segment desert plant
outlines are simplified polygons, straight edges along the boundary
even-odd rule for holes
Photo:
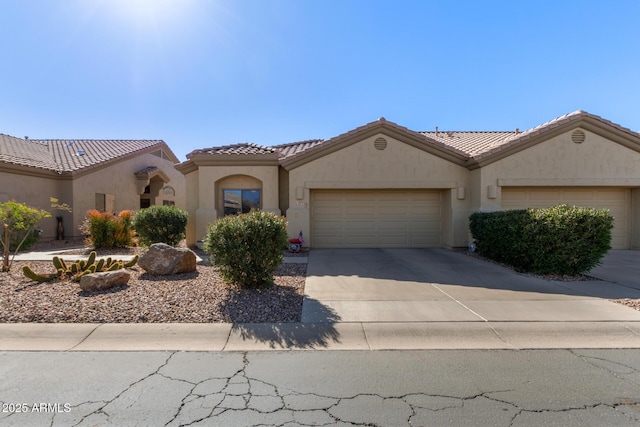
[[[213,263],[220,268],[220,273],[225,281],[249,287],[257,287],[268,286],[273,283],[273,275],[283,259],[282,252],[287,243],[286,221],[283,217],[279,217],[271,213],[260,211],[252,211],[247,214],[223,217],[210,225],[205,241],[204,249],[212,256]]]
[[[107,248],[115,248],[132,246],[134,235],[132,225],[133,212],[125,210],[120,212],[117,216],[111,214],[107,212],[100,212],[96,210],[90,210],[80,228],[83,233],[88,236],[89,243],[96,249]]]
[[[139,237],[141,244],[148,246],[154,243],[165,243],[172,246],[177,246],[183,238],[184,240],[188,217],[187,212],[174,206],[163,206],[155,205],[148,208],[142,209],[137,212],[133,220],[133,227]]]
[[[0,223],[4,227],[0,232],[0,242],[2,249],[3,258],[2,267],[3,272],[9,271],[11,266],[10,251],[13,251],[14,255],[24,246],[25,242],[33,244],[39,235],[34,233],[35,227],[39,220],[52,216],[47,211],[31,207],[15,201],[9,201],[4,203],[0,203]]]
[[[479,252],[486,257],[511,265],[518,270],[542,274],[552,273],[570,275],[586,272],[595,267],[610,248],[611,232],[613,225],[613,219],[607,210],[561,205],[548,208],[485,213],[475,213],[470,216],[470,230]]]
[[[28,266],[23,266],[23,274],[28,278],[37,282],[44,282],[59,279],[61,280],[68,279],[76,282],[80,280],[83,275],[97,272],[112,271],[133,267],[139,259],[137,254],[129,261],[116,260],[111,258],[101,259],[97,260],[96,252],[92,251],[87,260],[77,260],[71,263],[67,263],[61,258],[55,256],[52,261],[56,272],[40,274],[36,273]]]

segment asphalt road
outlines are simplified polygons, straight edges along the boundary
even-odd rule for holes
[[[286,426],[302,425],[459,426],[531,426],[548,425],[577,426],[640,426],[640,350],[467,350],[375,351],[196,352],[0,352],[0,426],[104,426],[253,425]]]

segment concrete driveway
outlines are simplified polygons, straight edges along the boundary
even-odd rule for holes
[[[439,248],[427,249],[315,249],[310,253],[308,266],[302,322],[574,322],[640,322],[640,312],[608,300],[620,298],[640,298],[640,268],[636,258],[640,253],[631,251],[613,251],[597,271],[599,280],[571,282],[549,281],[516,273],[508,269],[461,253]],[[636,272],[620,273],[625,266],[636,268]]]

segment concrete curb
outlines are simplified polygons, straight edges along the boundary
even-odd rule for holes
[[[435,350],[458,349],[507,349],[511,350],[534,349],[606,348],[640,348],[640,322],[426,322],[404,323],[355,323],[208,324],[149,323],[119,324],[46,324],[40,323],[0,324],[0,351],[261,351],[304,350],[394,350],[425,349]]]

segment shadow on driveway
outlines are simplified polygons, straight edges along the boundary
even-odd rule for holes
[[[611,251],[603,261],[603,265],[593,270],[601,273],[596,280],[566,282],[547,280],[519,273],[504,267],[462,253],[440,248],[418,249],[317,249],[311,252],[307,275],[307,284],[324,277],[334,288],[348,292],[366,283],[368,293],[358,295],[362,299],[376,299],[376,290],[374,283],[379,283],[385,299],[395,294],[409,292],[419,298],[420,284],[441,285],[456,292],[459,287],[534,294],[581,296],[612,299],[625,298],[640,299],[640,251]],[[615,274],[619,280],[607,280]],[[467,297],[473,293],[465,292]]]
[[[268,344],[270,348],[281,348],[310,349],[327,348],[332,344],[341,342],[341,336],[334,325],[342,319],[333,309],[316,300],[308,299],[304,303],[313,309],[316,314],[325,320],[324,323],[268,323],[234,324],[231,333],[239,334],[243,341],[251,341]]]

